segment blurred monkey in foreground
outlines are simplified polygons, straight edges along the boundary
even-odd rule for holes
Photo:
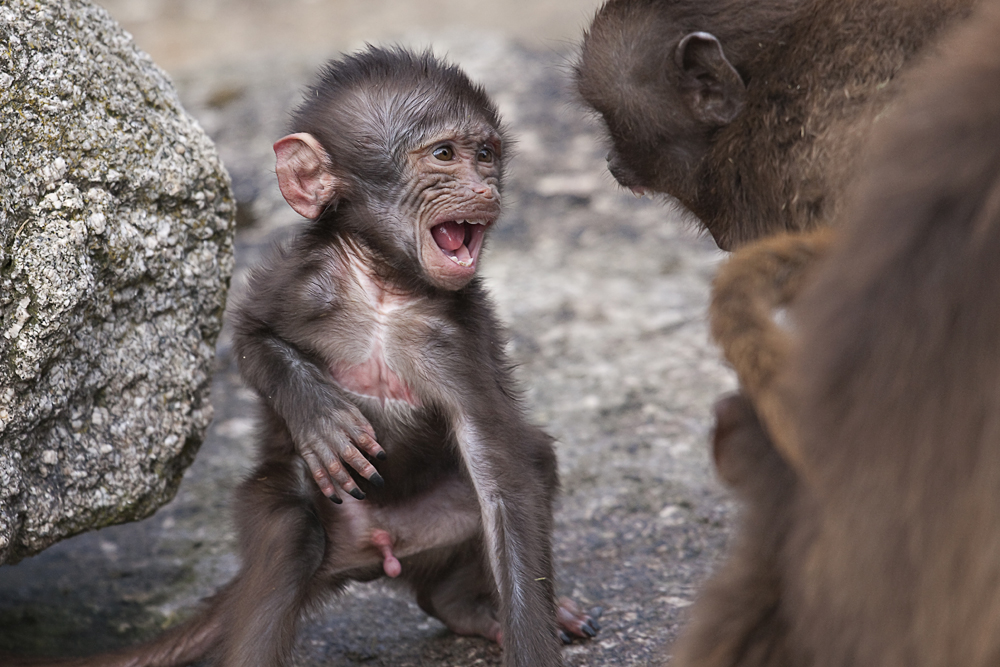
[[[790,327],[783,333],[763,327],[758,349],[749,352],[766,373],[742,382],[756,405],[769,393],[779,412],[755,411],[745,396],[734,395],[718,403],[715,454],[721,476],[745,501],[746,513],[738,542],[693,609],[693,621],[680,640],[672,664],[683,667],[899,665],[985,667],[1000,662],[1000,300],[1000,9],[992,0],[943,40],[940,56],[905,76],[906,93],[873,131],[872,145],[856,185],[848,192],[838,238],[817,243],[786,237],[735,254],[729,277],[777,268],[767,298],[779,305],[796,251],[825,253],[789,307]],[[754,343],[734,322],[715,322],[722,346],[737,356]],[[713,309],[716,318],[741,309],[722,300],[733,286],[723,274]],[[759,304],[743,309],[750,327],[759,327]]]

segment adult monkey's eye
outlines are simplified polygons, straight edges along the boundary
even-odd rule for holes
[[[437,159],[443,161],[449,161],[453,159],[454,155],[454,150],[449,146],[441,146],[433,150],[432,155]]]
[[[492,163],[494,159],[494,153],[492,149],[485,147],[478,152],[477,157],[477,161],[484,163]]]

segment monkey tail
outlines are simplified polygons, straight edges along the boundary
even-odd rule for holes
[[[226,593],[228,587],[207,601],[206,606],[192,618],[168,630],[150,641],[117,651],[79,658],[30,658],[0,655],[0,665],[7,667],[184,667],[206,657],[217,644],[221,636],[222,622],[219,611],[218,599]]]
[[[738,250],[720,270],[714,281],[710,313],[712,335],[735,370],[744,391],[748,395],[776,448],[794,468],[804,472],[802,455],[786,403],[779,390],[776,379],[786,364],[793,339],[789,331],[776,321],[776,317],[797,295],[818,259],[826,254],[835,234],[828,227],[809,232],[783,234],[760,241]]]

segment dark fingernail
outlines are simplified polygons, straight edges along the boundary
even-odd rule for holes
[[[379,473],[375,472],[368,478],[371,484],[377,488],[384,488],[384,480]]]
[[[588,614],[592,619],[596,619],[602,616],[603,612],[603,607],[595,606],[589,610]]]
[[[581,631],[586,635],[591,638],[595,637],[597,633],[596,629],[592,628],[588,621],[581,625]]]
[[[380,451],[376,454],[376,458],[379,460],[386,460],[387,456],[384,450],[381,451]]]
[[[327,496],[333,503],[338,504],[342,504],[342,500],[339,496],[335,495],[330,495],[332,496]]]
[[[595,633],[600,631],[601,627],[598,621],[594,618],[588,618],[588,624],[594,629]]]
[[[364,500],[366,496],[360,489],[355,488],[349,491],[350,495],[358,500]]]
[[[565,631],[561,630],[559,632],[559,637],[563,644],[567,645],[572,643],[572,639]]]

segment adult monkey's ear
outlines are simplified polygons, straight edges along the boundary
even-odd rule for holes
[[[276,173],[281,193],[290,206],[298,213],[307,219],[316,219],[328,208],[335,208],[343,193],[343,182],[332,173],[332,164],[324,148],[310,133],[297,133],[286,136],[274,143],[273,147],[276,157]]]
[[[746,87],[742,78],[725,56],[721,43],[714,35],[704,32],[694,32],[682,37],[675,50],[675,63],[681,74],[680,86],[682,95],[695,118],[705,124],[719,126],[727,125],[741,112],[745,104]]]

